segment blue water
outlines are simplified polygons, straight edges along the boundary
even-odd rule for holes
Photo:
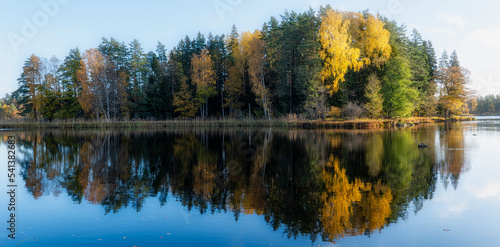
[[[500,242],[500,232],[498,228],[500,200],[500,121],[460,122],[452,125],[432,125],[400,130],[372,131],[325,131],[319,132],[266,130],[262,132],[235,131],[227,134],[193,131],[144,133],[116,132],[101,134],[94,132],[65,133],[2,132],[3,141],[0,147],[0,190],[2,195],[0,203],[0,246],[51,246],[336,246],[497,246]],[[355,184],[356,179],[366,184],[380,183],[383,188],[391,188],[390,215],[379,214],[374,211],[368,215],[383,215],[383,225],[360,226],[333,230],[326,227],[328,220],[336,220],[333,216],[325,218],[325,185],[317,181],[325,178],[324,174],[331,178],[345,174],[350,185]],[[5,141],[7,135],[15,135],[20,142],[17,147],[18,151],[16,214],[16,240],[7,238],[7,151]],[[85,169],[85,157],[96,158],[89,163],[91,168],[86,182],[76,179],[72,182],[91,185],[95,181],[101,181],[101,187],[92,187],[76,200],[65,174]],[[350,221],[364,224],[365,219],[358,207],[377,211],[377,205],[363,206],[364,198],[349,205]],[[114,151],[131,165],[123,172],[111,168],[117,160],[105,159],[101,164],[97,155],[112,156]],[[93,190],[103,187],[106,195],[129,196],[124,206],[109,206],[109,199]],[[236,169],[223,160],[230,158],[247,160],[244,167],[234,174],[231,169]],[[30,143],[36,143],[38,169],[33,173],[28,172],[33,153]],[[104,145],[106,152],[89,152],[88,156],[83,154],[89,143]],[[251,141],[255,155],[244,151],[249,148],[231,149]],[[376,168],[364,156],[379,157],[381,167]],[[78,169],[67,163],[72,153],[77,154],[73,164],[81,164]],[[420,151],[415,145],[423,141],[431,147]],[[335,171],[326,167],[337,162],[343,170]],[[187,171],[171,167],[192,167],[192,175],[185,175]],[[166,149],[175,152],[169,161],[165,160]],[[239,210],[233,210],[235,198],[241,198]],[[144,142],[152,145],[147,149],[135,148]],[[140,159],[142,163],[136,167],[130,164]],[[165,146],[157,146],[158,140],[165,140]],[[97,173],[96,168],[104,169],[102,173]],[[203,167],[204,162],[214,166]],[[168,188],[156,184],[169,184]],[[302,166],[312,167],[301,171]]]

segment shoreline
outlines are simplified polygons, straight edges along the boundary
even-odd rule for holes
[[[340,119],[323,121],[319,120],[303,121],[282,119],[270,120],[208,120],[204,121],[198,120],[177,120],[155,121],[143,120],[121,121],[94,121],[76,120],[64,121],[42,122],[24,122],[20,121],[14,122],[0,122],[0,129],[74,129],[78,130],[85,129],[123,129],[154,128],[158,129],[167,128],[221,128],[244,127],[251,127],[255,128],[264,127],[271,127],[297,129],[384,129],[409,127],[421,124],[427,124],[462,121],[473,121],[477,119],[473,117],[452,117],[447,119],[439,117],[415,117],[406,119],[362,119],[348,120]]]

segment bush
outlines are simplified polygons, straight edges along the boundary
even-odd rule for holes
[[[347,119],[354,119],[363,117],[365,114],[365,109],[361,106],[355,103],[349,102],[347,105],[342,108],[342,116]]]
[[[341,109],[337,107],[333,106],[331,106],[330,110],[327,116],[333,118],[337,118],[341,117],[342,113]]]

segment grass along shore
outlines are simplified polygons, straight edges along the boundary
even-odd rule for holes
[[[252,120],[248,119],[244,120],[231,119],[221,120],[184,120],[153,121],[141,120],[123,121],[119,120],[109,121],[73,120],[45,122],[23,121],[16,121],[0,122],[0,129],[117,129],[115,128],[124,129],[153,128],[159,129],[164,128],[218,128],[241,127],[252,127],[256,128],[261,127],[294,128],[305,129],[357,129],[386,128],[405,127],[428,123],[437,123],[451,121],[470,121],[476,119],[473,117],[454,117],[450,118],[432,117],[413,117],[405,119],[359,119],[351,120],[341,119],[304,121],[283,119],[267,120]]]

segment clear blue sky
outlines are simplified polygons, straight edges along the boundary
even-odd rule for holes
[[[368,9],[374,13],[379,13],[406,25],[409,33],[413,28],[417,28],[424,38],[433,41],[438,58],[444,49],[457,51],[462,64],[472,72],[472,88],[478,90],[480,94],[500,94],[500,70],[497,65],[500,54],[500,16],[497,12],[500,7],[499,1],[432,0],[379,0],[337,0],[333,1],[321,0],[209,0],[175,1],[149,0],[137,1],[117,0],[25,0],[21,1],[7,0],[0,0],[0,97],[15,90],[17,86],[17,80],[22,70],[23,62],[32,54],[48,58],[54,55],[63,60],[71,48],[79,47],[81,51],[98,46],[102,37],[111,37],[127,43],[138,38],[146,52],[154,49],[159,40],[170,50],[186,35],[193,37],[199,31],[205,34],[228,34],[235,23],[240,32],[257,30],[272,16],[279,17],[286,10],[300,12],[306,11],[310,6],[316,10],[322,5],[331,4],[335,9],[357,11]],[[41,3],[57,3],[47,8]],[[35,24],[34,29],[25,27]],[[12,38],[19,43],[13,45]]]

